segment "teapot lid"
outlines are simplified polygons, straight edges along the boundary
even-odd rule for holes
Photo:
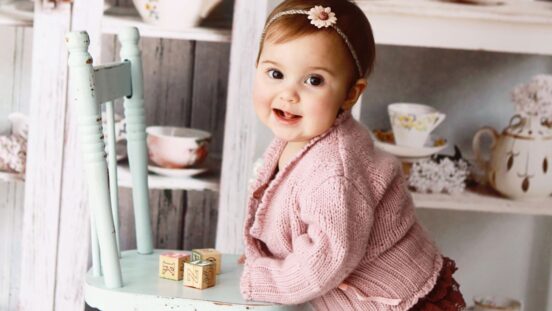
[[[552,120],[545,117],[539,115],[529,116],[524,116],[517,114],[510,119],[509,126],[503,131],[506,133],[520,138],[537,139],[552,139]]]

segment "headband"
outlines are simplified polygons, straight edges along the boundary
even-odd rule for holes
[[[336,25],[337,19],[334,12],[332,12],[330,7],[315,6],[309,10],[304,10],[292,9],[280,12],[273,16],[267,23],[264,29],[262,35],[263,40],[265,38],[266,32],[271,24],[276,20],[281,17],[287,15],[307,15],[309,20],[311,20],[311,24],[319,28],[325,27],[323,28],[332,27],[340,35],[346,44],[355,62],[360,78],[363,77],[361,64],[354,49],[347,36],[342,32],[340,28]]]

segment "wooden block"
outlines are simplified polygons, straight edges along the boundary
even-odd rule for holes
[[[201,289],[215,286],[216,282],[216,266],[214,262],[206,260],[200,260],[196,261],[193,261],[189,263],[185,263],[184,268],[184,278],[183,285]]]
[[[184,264],[190,261],[190,255],[185,253],[169,252],[160,254],[159,265],[159,277],[174,280],[182,280],[184,271]]]
[[[216,250],[211,248],[206,248],[208,249],[193,249],[192,252],[192,256],[191,260],[193,261],[202,260],[208,260],[214,262],[216,267],[216,273],[219,274],[221,270],[221,253]]]

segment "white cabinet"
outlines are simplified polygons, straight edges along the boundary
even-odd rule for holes
[[[515,0],[509,0],[500,5],[470,5],[446,1],[424,0],[356,0],[358,4],[369,18],[374,29],[376,42],[382,44],[488,51],[552,55],[552,45],[550,41],[552,37],[552,2]]]

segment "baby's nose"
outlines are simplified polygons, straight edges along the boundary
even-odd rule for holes
[[[280,93],[280,100],[290,103],[298,103],[299,101],[299,96],[295,90],[290,89],[286,89]]]

